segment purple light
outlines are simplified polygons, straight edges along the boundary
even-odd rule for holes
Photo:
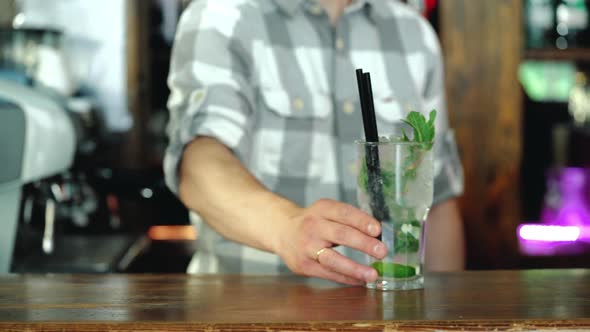
[[[547,192],[545,196],[544,206],[541,215],[541,220],[543,224],[570,226],[579,226],[590,225],[590,204],[588,196],[590,189],[590,170],[583,168],[575,168],[571,167],[554,170],[549,174]]]
[[[590,227],[549,225],[537,224],[521,224],[517,230],[517,235],[521,254],[532,256],[543,256],[579,254],[590,251]]]
[[[556,242],[573,242],[579,239],[581,232],[580,227],[574,226],[561,226],[539,225],[521,225],[518,230],[519,237],[523,240],[533,241]]]
[[[573,208],[567,211],[565,211],[559,216],[563,217],[561,218],[565,224],[574,225],[579,225],[584,224],[584,220],[583,222],[581,215],[587,214],[586,210],[581,208],[582,207],[576,207],[578,208]]]
[[[565,168],[555,169],[548,173],[547,185],[540,223],[534,224],[523,224],[518,227],[517,234],[521,252],[527,255],[548,255],[577,254],[590,251],[590,169],[569,167]]]

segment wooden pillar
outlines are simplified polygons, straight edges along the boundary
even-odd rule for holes
[[[14,0],[1,0],[0,3],[0,26],[8,26],[12,25],[12,21],[14,16],[16,13],[16,5]]]
[[[440,4],[440,29],[445,58],[447,92],[451,125],[455,128],[459,147],[465,171],[465,193],[461,200],[461,208],[466,226],[468,268],[508,268],[517,265],[516,227],[520,221],[519,172],[521,157],[521,133],[522,93],[517,78],[517,72],[521,57],[522,33],[522,0],[442,0]]]
[[[147,160],[146,153],[146,127],[150,104],[149,101],[149,62],[150,58],[149,39],[149,24],[150,20],[149,11],[151,1],[141,0],[126,0],[127,24],[127,67],[129,108],[134,122],[133,127],[122,149],[122,166],[134,169],[139,169],[144,168]]]

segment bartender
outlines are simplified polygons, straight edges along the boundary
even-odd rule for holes
[[[392,0],[203,0],[192,2],[181,18],[173,50],[169,83],[171,91],[169,106],[171,117],[168,130],[170,141],[165,158],[166,182],[191,211],[199,230],[198,250],[189,267],[191,273],[267,274],[292,273],[354,285],[377,280],[377,271],[354,258],[365,253],[381,260],[388,250],[377,238],[381,231],[380,222],[355,207],[354,141],[362,136],[362,124],[355,75],[356,67],[372,73],[378,125],[382,134],[394,132],[407,111],[436,109],[439,113],[436,126],[434,203],[426,225],[426,269],[432,271],[461,270],[464,266],[463,227],[455,199],[463,190],[462,170],[452,133],[448,128],[443,81],[443,66],[439,44],[435,33],[427,21],[401,2]]]

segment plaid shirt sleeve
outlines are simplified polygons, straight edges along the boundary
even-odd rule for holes
[[[445,95],[444,76],[444,66],[441,49],[436,33],[427,21],[421,19],[420,22],[425,45],[429,53],[430,57],[429,63],[431,64],[426,85],[423,93],[425,113],[436,108],[439,114],[436,125],[437,136],[435,140],[435,161],[434,204],[459,196],[463,193],[463,186],[464,180],[462,164],[459,156],[453,131],[449,128],[447,107]]]
[[[237,34],[243,24],[246,11],[225,5],[221,2],[209,1],[194,1],[183,14],[180,21],[172,54],[170,73],[168,82],[171,92],[168,103],[170,118],[168,128],[169,144],[163,161],[167,184],[172,191],[178,193],[179,179],[178,169],[185,146],[198,136],[209,136],[217,139],[231,149],[235,149],[246,136],[253,107],[253,89],[248,83],[250,59]]]

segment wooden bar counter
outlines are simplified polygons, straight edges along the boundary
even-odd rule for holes
[[[468,331],[497,330],[523,331],[530,330],[590,330],[590,270],[531,270],[527,271],[485,271],[427,275],[425,290],[398,292],[384,292],[369,290],[362,287],[344,287],[321,281],[290,277],[153,275],[9,275],[0,277],[0,331],[212,331],[396,331],[400,330],[431,331],[464,330]]]

